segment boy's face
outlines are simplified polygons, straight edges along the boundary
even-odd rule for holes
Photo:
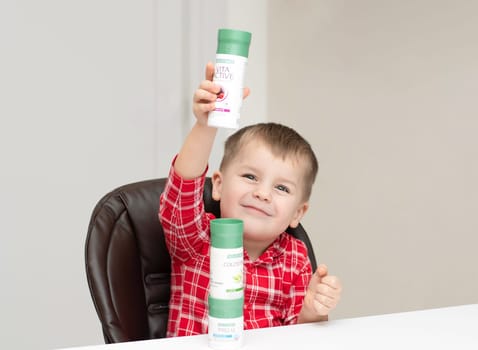
[[[264,143],[259,141],[255,141],[243,146],[240,152],[224,170],[215,172],[213,176],[213,198],[221,201],[220,205],[222,217],[236,218],[244,220],[244,242],[266,247],[276,239],[288,226],[296,227],[308,208],[308,203],[303,196],[303,170],[300,166],[300,162],[289,159],[284,160],[279,157],[275,157]]]

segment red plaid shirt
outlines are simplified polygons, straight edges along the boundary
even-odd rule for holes
[[[201,177],[191,180],[182,179],[171,166],[169,180],[161,197],[159,215],[164,231],[172,262],[171,293],[167,337],[208,333],[208,309],[207,302],[209,283],[210,220],[216,218],[211,213],[205,213],[203,202],[203,191],[205,179],[205,172]],[[257,260],[251,261],[244,250],[244,278],[245,282],[244,321],[244,329],[261,328],[296,323],[311,276],[312,271],[305,244],[284,231]]]

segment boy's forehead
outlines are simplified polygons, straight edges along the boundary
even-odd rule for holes
[[[247,163],[252,161],[255,159],[259,159],[266,153],[271,160],[278,159],[285,163],[289,163],[297,170],[302,171],[305,167],[305,158],[297,153],[292,152],[284,152],[280,155],[279,151],[274,151],[274,148],[272,146],[260,139],[253,139],[241,145],[236,155],[236,160]]]
[[[269,153],[275,157],[273,154],[271,146],[259,139],[250,139],[247,141],[242,143],[238,149],[236,157],[243,160],[247,160],[252,158],[260,152],[265,152]]]

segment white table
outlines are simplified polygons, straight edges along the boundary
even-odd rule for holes
[[[346,319],[317,323],[278,327],[245,331],[244,338],[244,345],[240,350],[255,350],[276,349],[298,350],[308,347],[315,350],[350,349],[378,349],[382,350],[395,349],[405,350],[410,349],[436,350],[441,349],[468,349],[478,350],[478,303],[460,306],[374,316]],[[74,348],[69,350],[118,350],[122,349],[141,350],[176,350],[209,349],[207,335],[171,338]]]

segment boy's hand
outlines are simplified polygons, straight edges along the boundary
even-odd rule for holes
[[[312,318],[316,316],[327,316],[337,305],[340,299],[342,288],[340,280],[335,276],[328,276],[328,269],[326,265],[320,264],[313,275],[308,287],[304,301],[303,307],[306,314]]]
[[[193,98],[193,112],[196,118],[198,123],[202,125],[207,125],[208,114],[215,109],[215,102],[217,98],[217,94],[220,92],[221,88],[220,86],[212,82],[214,75],[214,66],[210,61],[206,66],[205,79],[199,86],[195,92]],[[248,96],[250,92],[249,88],[244,88],[243,97],[244,99]]]

